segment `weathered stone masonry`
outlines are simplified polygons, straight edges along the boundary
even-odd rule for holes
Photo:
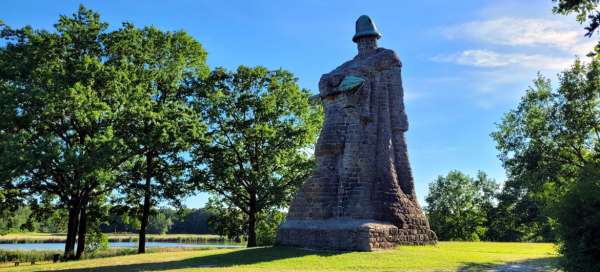
[[[281,225],[276,242],[281,245],[340,250],[358,250],[365,251],[390,248],[398,244],[429,244],[437,242],[436,236],[430,229],[426,218],[417,201],[404,136],[408,128],[408,123],[404,108],[400,60],[393,51],[377,47],[377,40],[380,36],[369,18],[363,15],[357,22],[357,33],[353,40],[357,43],[359,51],[357,56],[329,73],[323,75],[319,83],[320,96],[325,110],[325,121],[315,151],[317,166],[312,175],[303,185],[291,204],[286,222]]]

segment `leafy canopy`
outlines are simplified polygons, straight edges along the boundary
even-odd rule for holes
[[[309,91],[299,88],[292,74],[284,70],[270,71],[263,67],[253,68],[242,66],[232,73],[218,67],[198,88],[197,105],[208,127],[206,144],[194,150],[194,157],[197,166],[195,175],[202,189],[217,194],[239,209],[248,216],[249,245],[251,244],[255,225],[256,214],[261,211],[285,207],[293,194],[312,170],[314,161],[309,152],[313,146],[322,122],[322,114],[320,106],[311,101]]]
[[[489,179],[485,173],[479,171],[476,180],[458,171],[450,171],[447,176],[439,176],[434,182],[429,185],[429,193],[426,199],[427,205],[426,209],[429,221],[433,230],[441,240],[464,240],[468,241],[472,240],[477,241],[484,238],[486,231],[485,223],[486,223],[489,210],[493,207],[494,196],[499,186],[493,180]]]

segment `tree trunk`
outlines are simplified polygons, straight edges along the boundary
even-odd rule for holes
[[[77,239],[76,259],[80,259],[85,249],[85,245],[87,226],[87,200],[84,200],[81,206],[80,216],[79,220],[78,241]]]
[[[71,203],[68,213],[68,220],[67,235],[65,245],[64,255],[63,258],[66,259],[72,259],[74,255],[74,250],[78,226],[79,209],[78,204]]]
[[[248,224],[248,236],[247,247],[255,247],[257,246],[256,239],[256,217],[257,213],[256,204],[256,195],[251,193],[250,202],[249,212],[248,217],[249,215]]]
[[[151,202],[151,193],[152,188],[151,185],[151,181],[153,174],[153,157],[151,152],[146,153],[146,181],[144,191],[144,200],[143,207],[141,224],[139,232],[138,253],[145,253],[146,230],[148,225]]]

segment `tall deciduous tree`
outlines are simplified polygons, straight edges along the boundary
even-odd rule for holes
[[[510,182],[504,190],[511,190],[516,202],[527,204],[530,217],[523,221],[532,226],[538,225],[540,240],[555,240],[553,226],[546,226],[553,223],[552,209],[562,196],[577,179],[582,168],[590,162],[590,157],[595,153],[600,134],[600,119],[598,78],[600,78],[600,63],[593,61],[588,67],[577,60],[571,69],[559,75],[560,88],[553,92],[550,81],[540,76],[527,92],[516,109],[506,114],[492,136],[495,140]]]
[[[247,215],[248,247],[256,246],[256,234],[257,214],[267,209],[281,208],[286,206],[292,195],[311,172],[314,164],[312,157],[307,151],[313,146],[322,122],[321,108],[309,99],[310,91],[299,88],[292,74],[283,70],[270,71],[262,67],[251,68],[242,66],[232,73],[220,68],[213,71],[209,77],[198,86],[197,99],[197,106],[208,126],[208,138],[207,143],[195,149],[193,154],[196,165],[194,176],[203,189],[219,195]]]
[[[186,152],[201,139],[205,129],[198,113],[191,106],[191,84],[208,75],[208,68],[205,62],[207,53],[196,40],[183,31],[165,32],[152,27],[136,28],[131,24],[124,24],[123,28],[113,32],[107,41],[108,55],[108,63],[127,73],[127,89],[130,96],[118,121],[117,133],[126,143],[132,156],[125,170],[124,193],[129,196],[129,204],[142,198],[138,253],[145,252],[145,238],[152,206],[163,198],[177,203],[181,196],[193,188],[187,180]]]
[[[77,258],[83,253],[86,229],[86,209],[91,200],[113,189],[114,167],[123,161],[124,146],[121,140],[115,136],[113,124],[122,107],[122,97],[120,79],[122,74],[113,67],[105,64],[105,47],[103,43],[106,33],[107,24],[101,21],[98,14],[82,7],[72,16],[61,16],[53,32],[29,28],[13,29],[3,25],[0,37],[7,43],[0,50],[0,168],[10,179],[11,184],[43,198],[57,197],[58,201],[69,211],[65,258],[73,258],[77,235],[78,244]]]
[[[498,186],[493,180],[489,179],[485,173],[479,171],[476,180],[458,171],[450,171],[446,177],[440,176],[434,182],[429,185],[429,193],[426,199],[427,205],[426,209],[429,221],[432,228],[441,240],[479,240],[484,238],[486,231],[486,224],[488,213],[492,210],[494,198]]]
[[[556,215],[562,205],[573,212],[573,204],[559,204],[566,200],[571,202],[577,193],[571,192],[572,188],[581,189],[579,182],[589,182],[584,186],[592,186],[600,176],[594,176],[598,171],[591,171],[587,168],[596,166],[600,147],[600,61],[594,58],[590,64],[584,64],[577,60],[571,68],[559,75],[559,89],[553,90],[550,81],[540,76],[535,82],[534,86],[528,90],[516,109],[507,113],[492,135],[496,141],[500,156],[511,182],[505,189],[510,189],[515,197],[513,201],[520,202],[528,202],[529,209],[542,216],[527,219],[527,224],[533,226],[551,223],[557,220],[559,224],[572,226],[572,217]],[[577,242],[577,240],[565,241],[577,237],[576,233],[570,231],[558,233],[566,236],[560,237],[570,246],[578,244],[580,249],[570,247],[572,257],[579,250],[582,255],[580,260],[595,259],[592,255],[584,256],[598,250]],[[579,220],[594,223],[596,215],[592,213],[585,214],[583,208]],[[582,229],[577,233],[584,235],[598,231]],[[591,204],[599,202],[590,200],[590,195],[583,195]],[[556,236],[556,231],[553,227],[549,235]],[[592,224],[582,223],[588,229]]]

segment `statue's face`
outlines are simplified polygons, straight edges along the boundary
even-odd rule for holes
[[[368,52],[369,51],[377,48],[377,38],[374,36],[369,36],[365,37],[360,38],[356,41],[359,54]]]

